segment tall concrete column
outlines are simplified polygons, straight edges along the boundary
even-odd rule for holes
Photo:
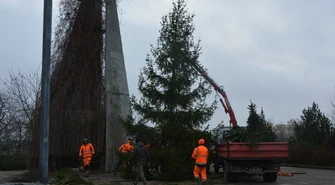
[[[117,9],[116,0],[106,0],[106,55],[105,74],[106,96],[106,168],[106,172],[111,172],[115,167],[118,157],[115,151],[126,141],[124,129],[121,120],[127,117],[130,113],[130,103],[128,86],[125,66],[122,45]]]

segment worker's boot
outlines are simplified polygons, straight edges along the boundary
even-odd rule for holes
[[[85,171],[83,166],[80,166],[79,168],[79,172],[84,172]]]
[[[87,170],[85,173],[84,177],[90,177],[88,175],[89,171]]]
[[[114,174],[114,176],[116,176],[119,170],[117,169],[115,169]]]
[[[196,178],[197,185],[201,185],[202,183],[201,184],[201,179],[200,178]]]

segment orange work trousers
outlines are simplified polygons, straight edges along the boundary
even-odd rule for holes
[[[85,166],[90,165],[91,159],[91,157],[84,157],[83,160],[83,166]]]
[[[196,178],[200,178],[201,175],[201,179],[202,181],[206,181],[207,177],[206,172],[206,166],[202,167],[200,167],[196,165],[194,167],[193,174],[194,172],[194,177]]]

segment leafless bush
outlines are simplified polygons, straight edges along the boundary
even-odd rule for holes
[[[288,123],[289,124],[278,124],[274,125],[274,127],[273,128],[276,135],[278,141],[288,141],[288,140],[292,135],[293,137],[293,129],[292,124]]]

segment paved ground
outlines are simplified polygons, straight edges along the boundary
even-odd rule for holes
[[[331,185],[335,184],[335,170],[312,169],[304,168],[282,167],[282,172],[297,173],[305,173],[303,174],[296,174],[292,177],[282,176],[278,176],[277,183],[265,183],[261,176],[248,177],[244,177],[238,178],[238,181],[234,183],[223,183],[223,175],[219,175],[214,177],[210,177],[208,184],[218,184],[241,185],[274,185],[272,184],[281,185]],[[131,185],[131,182],[128,182],[121,178],[110,173],[106,173],[102,174],[92,174],[87,180],[91,181],[98,185]],[[9,177],[17,175],[24,173],[23,171],[13,171],[9,172],[0,172],[0,183],[4,183]],[[166,183],[149,181],[149,185],[180,185],[197,184],[193,181],[174,183],[172,182]]]
[[[275,184],[280,185],[335,185],[335,170],[312,169],[304,168],[282,167],[281,171],[291,173],[295,173],[293,177],[282,176],[278,176],[277,183],[264,183],[262,176],[244,177],[240,177],[237,182],[231,183],[225,183],[223,180],[223,175],[217,175],[213,177],[209,178],[209,182],[206,184],[214,184],[245,185],[271,185]],[[97,174],[89,177],[89,180],[94,182],[95,184],[108,185],[131,185],[131,182],[123,182],[126,181],[120,178],[121,177],[116,177],[111,174]],[[165,185],[163,184],[170,185],[177,184],[181,185],[192,184],[197,184],[191,181],[187,182],[181,182],[177,183],[169,182],[170,183],[154,182],[152,181],[148,183],[151,185]]]
[[[2,184],[8,181],[8,179],[13,177],[21,175],[27,171],[0,171],[0,183],[2,183]]]

